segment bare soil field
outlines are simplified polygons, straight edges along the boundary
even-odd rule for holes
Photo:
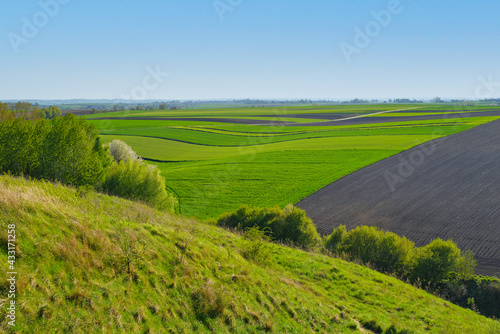
[[[415,242],[417,246],[423,246],[435,238],[452,239],[464,250],[469,249],[475,252],[478,262],[477,273],[488,275],[500,275],[500,119],[457,134],[431,141],[357,171],[321,189],[312,195],[300,201],[297,206],[305,210],[315,223],[322,234],[328,234],[340,224],[345,224],[349,230],[359,225],[377,226],[407,237]]]

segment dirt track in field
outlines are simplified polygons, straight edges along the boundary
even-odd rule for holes
[[[436,115],[419,115],[418,109],[411,109],[412,114],[414,112],[416,116],[402,116],[366,117],[353,118],[353,114],[325,113],[292,114],[282,115],[261,115],[255,117],[271,117],[275,118],[284,117],[308,119],[321,119],[325,121],[314,121],[306,123],[295,123],[284,121],[228,118],[183,117],[126,117],[113,117],[91,118],[88,120],[128,120],[132,121],[139,120],[157,120],[198,121],[250,125],[265,125],[270,126],[274,125],[295,126],[323,126],[350,125],[413,121],[440,119],[456,119],[468,117],[500,116],[500,109],[468,113],[468,112],[444,115],[440,114]],[[354,117],[363,116],[361,115],[354,115]],[[433,111],[424,111],[428,113]]]
[[[429,112],[433,111],[417,111],[418,109],[413,110],[403,111],[409,113],[415,113],[415,116],[391,116],[367,117],[352,118],[354,115],[340,114],[324,114],[286,115],[286,117],[308,118],[315,119],[324,119],[328,121],[305,123],[287,124],[294,126],[324,126],[347,125],[382,123],[426,120],[443,119],[458,119],[468,117],[500,116],[500,110],[490,110],[482,112],[467,112],[452,114],[420,115],[418,113]],[[388,113],[384,115],[391,115]]]
[[[415,242],[417,246],[425,245],[435,238],[452,239],[463,249],[470,249],[475,252],[478,263],[477,272],[486,275],[500,275],[500,119],[474,128],[464,132],[431,141],[357,171],[321,189],[312,195],[300,201],[297,206],[305,210],[315,223],[322,234],[328,234],[340,224],[345,224],[349,230],[359,225],[377,226],[407,237]]]

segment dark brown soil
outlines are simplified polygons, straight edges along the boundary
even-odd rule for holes
[[[300,201],[297,206],[305,210],[315,223],[322,234],[328,234],[340,224],[345,224],[349,230],[359,225],[377,226],[407,237],[415,242],[417,246],[425,245],[435,238],[452,239],[464,250],[469,249],[475,252],[478,263],[477,272],[486,275],[500,275],[500,119],[460,133],[426,143],[357,171],[321,189],[312,195]]]

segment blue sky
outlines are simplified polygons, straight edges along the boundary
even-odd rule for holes
[[[159,99],[280,98],[346,99],[351,98],[410,98],[441,97],[474,98],[481,78],[491,76],[495,82],[500,82],[500,45],[498,35],[500,28],[500,2],[492,0],[477,1],[425,0],[358,1],[282,0],[149,0],[143,1],[121,0],[63,0],[21,1],[0,0],[0,100],[21,99],[121,98],[127,96]],[[484,90],[480,97],[500,97],[500,86],[493,85],[494,89]],[[371,12],[389,13],[390,22],[378,23]],[[356,26],[366,35],[366,27],[371,36],[355,44]],[[341,45],[357,48],[348,62]],[[161,76],[152,77],[150,71],[159,71]],[[29,30],[31,24],[37,31]]]

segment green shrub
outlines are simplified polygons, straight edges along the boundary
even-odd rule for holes
[[[438,238],[434,240],[426,246],[418,250],[414,256],[415,266],[412,271],[412,276],[414,280],[419,279],[425,283],[438,283],[450,277],[455,270],[455,266],[459,263],[461,251],[452,240],[444,241]]]
[[[309,249],[314,247],[320,244],[321,239],[311,219],[306,215],[305,211],[289,205],[283,210],[278,207],[270,208],[253,208],[243,205],[235,211],[231,213],[226,213],[220,216],[217,222],[221,226],[235,228],[242,230],[256,226],[265,231],[270,231],[274,239],[278,241],[290,243],[302,248]]]
[[[210,318],[215,318],[223,315],[228,307],[229,303],[226,292],[222,287],[215,284],[210,280],[208,280],[207,283],[200,287],[192,293],[191,297],[193,302],[193,307],[196,314],[201,319],[209,317]]]
[[[119,164],[115,161],[109,169],[104,182],[102,186],[104,191],[110,194],[134,200],[140,200],[145,202],[149,205],[161,210],[166,210],[173,211],[176,204],[176,199],[166,191],[165,180],[160,174],[159,170],[156,166],[145,163],[139,160],[129,160],[127,162],[121,161]]]
[[[242,250],[242,255],[247,259],[251,259],[262,263],[267,262],[269,258],[269,254],[270,250],[267,243],[273,239],[269,236],[272,232],[271,233],[267,227],[266,230],[262,230],[257,226],[245,228],[244,237],[247,241]]]
[[[331,234],[325,238],[325,248],[331,252],[335,254],[339,254],[340,252],[340,248],[347,234],[346,226],[344,225],[340,225],[340,226],[333,230],[332,234]]]

